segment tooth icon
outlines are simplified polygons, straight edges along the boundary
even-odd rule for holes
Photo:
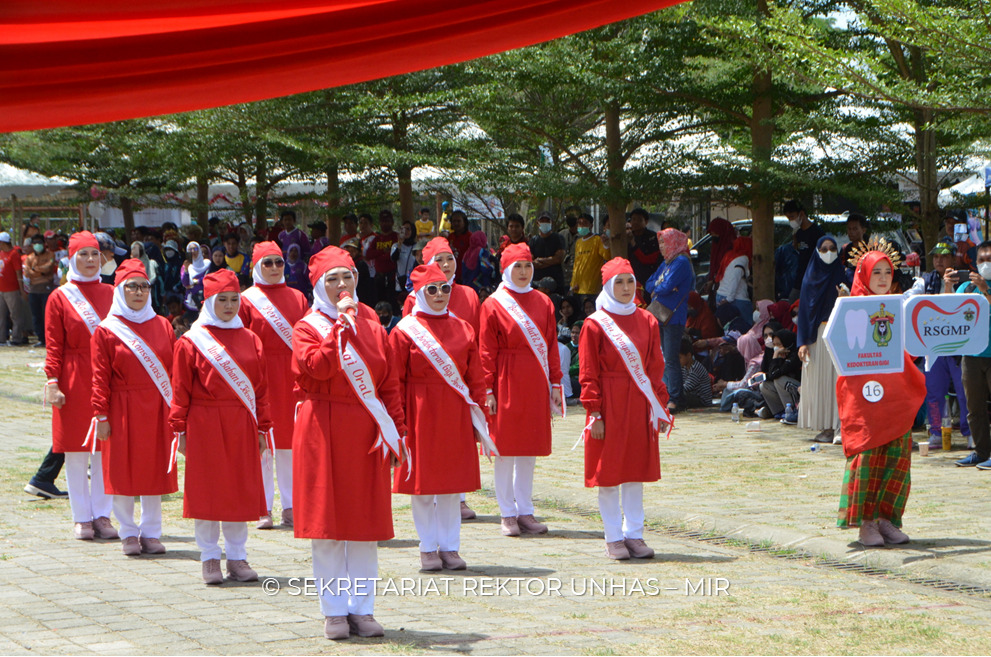
[[[868,314],[865,310],[853,310],[846,313],[844,320],[847,337],[848,348],[862,350],[866,345],[867,333],[870,322]]]

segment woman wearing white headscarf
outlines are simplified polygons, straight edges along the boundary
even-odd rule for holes
[[[120,525],[123,553],[128,556],[165,553],[166,549],[160,540],[162,528],[161,496],[178,491],[177,472],[172,466],[171,443],[168,418],[172,397],[170,377],[175,336],[170,323],[154,312],[151,302],[151,284],[139,259],[125,260],[116,270],[113,302],[108,316],[95,331],[92,340],[93,389],[92,398],[97,437],[101,442],[105,492],[113,497],[113,511]],[[141,498],[141,526],[134,521],[135,495]]]
[[[203,278],[209,271],[210,263],[203,255],[203,246],[192,240],[186,247],[187,259],[182,267],[180,278],[182,284],[186,290],[185,305],[189,310],[198,311],[202,303],[203,291]]]
[[[597,309],[583,324],[579,342],[581,400],[588,415],[585,448],[585,487],[599,487],[599,507],[605,530],[606,554],[610,559],[653,558],[654,552],[644,541],[643,483],[657,481],[660,477],[658,434],[671,426],[671,418],[667,411],[668,394],[663,379],[664,363],[657,320],[649,313],[635,307],[636,282],[632,268],[625,258],[613,258],[602,267],[603,289],[596,302]]]

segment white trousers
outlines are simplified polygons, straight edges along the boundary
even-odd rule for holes
[[[644,524],[643,484],[639,482],[631,482],[612,487],[599,487],[598,496],[599,511],[603,521],[606,542],[612,542],[619,541],[625,538],[642,539]]]
[[[99,452],[93,455],[88,452],[65,452],[65,469],[67,486],[73,522],[88,522],[100,517],[110,517],[112,510],[112,496],[105,495],[102,461],[102,456]],[[87,476],[87,465],[90,470],[90,477]]]
[[[280,497],[282,509],[291,509],[293,505],[292,498],[293,469],[292,460],[292,449],[277,449],[275,452],[274,465],[271,450],[267,450],[261,460],[264,490],[267,508],[270,513],[273,508],[274,494],[275,490],[274,479],[277,472]]]
[[[502,517],[513,517],[521,515],[531,515],[535,512],[532,500],[533,479],[536,457],[494,457],[494,480],[496,495]]]
[[[319,594],[321,611],[324,616],[368,615],[373,614],[375,597],[375,580],[378,576],[377,542],[342,541],[321,539],[312,539],[311,544],[314,577]]]
[[[141,519],[139,524],[134,521],[135,498],[130,496],[113,495],[113,508],[114,514],[120,526],[119,534],[122,539],[130,537],[161,538],[162,524],[162,507],[161,496],[141,496]]]
[[[459,494],[447,494],[445,495],[411,495],[411,501],[413,520],[420,542],[420,552],[455,551],[460,550],[460,537],[461,519]]]
[[[212,521],[195,519],[194,528],[196,542],[201,552],[201,561],[221,558],[222,553],[219,544],[219,540],[222,526],[225,544],[224,548],[227,560],[247,560],[246,545],[248,534],[247,522]]]

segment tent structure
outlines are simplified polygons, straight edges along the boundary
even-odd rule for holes
[[[277,97],[431,68],[530,45],[664,8],[683,0],[313,0],[27,0],[4,0],[0,5],[0,133],[103,122],[186,111]]]

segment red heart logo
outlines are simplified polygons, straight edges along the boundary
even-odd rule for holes
[[[928,347],[925,342],[921,333],[918,319],[921,312],[925,309],[929,309],[945,317],[953,316],[965,311],[968,306],[973,308],[975,322],[979,318],[980,310],[979,304],[973,299],[969,299],[964,301],[956,308],[951,311],[947,311],[941,308],[931,301],[925,300],[917,304],[913,310],[912,319],[912,325],[919,342]]]

